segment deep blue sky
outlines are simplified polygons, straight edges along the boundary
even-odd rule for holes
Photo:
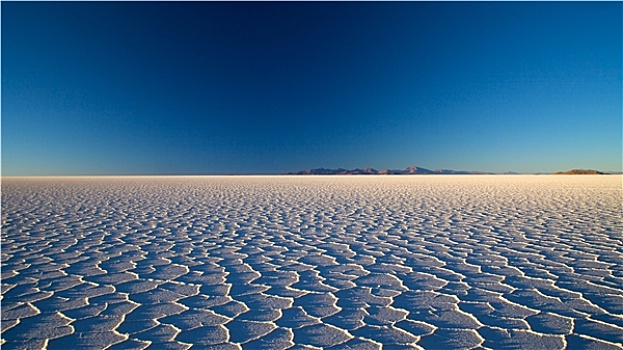
[[[58,3],[2,2],[2,175],[18,175],[279,173],[315,167],[347,167],[401,168],[412,165],[462,170],[546,172],[576,168],[622,170],[622,2],[418,3],[414,2],[376,3],[216,3],[72,2]]]

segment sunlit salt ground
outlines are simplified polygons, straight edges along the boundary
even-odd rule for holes
[[[623,340],[623,261],[622,178],[618,176],[339,176],[331,177],[259,177],[2,179],[2,348],[182,349],[389,348],[507,348],[552,349],[568,348],[621,349]]]

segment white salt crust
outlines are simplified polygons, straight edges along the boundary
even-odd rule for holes
[[[571,348],[621,349],[623,341],[623,263],[622,176],[488,176],[309,176],[33,178],[2,178],[2,249],[1,340],[3,349],[66,348],[120,349],[204,349],[424,348],[428,349],[513,348],[548,349]]]

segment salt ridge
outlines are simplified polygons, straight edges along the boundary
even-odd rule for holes
[[[565,348],[589,347],[622,349],[623,338],[622,176],[427,176],[393,177],[294,177],[282,176],[229,177],[5,178],[2,184],[2,348],[187,349],[191,347],[246,348],[440,348]]]

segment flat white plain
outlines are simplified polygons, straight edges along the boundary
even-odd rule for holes
[[[2,348],[188,349],[193,348],[245,349],[380,348],[586,348],[621,349],[623,341],[623,261],[622,176],[432,176],[317,176],[4,178],[2,184]]]

